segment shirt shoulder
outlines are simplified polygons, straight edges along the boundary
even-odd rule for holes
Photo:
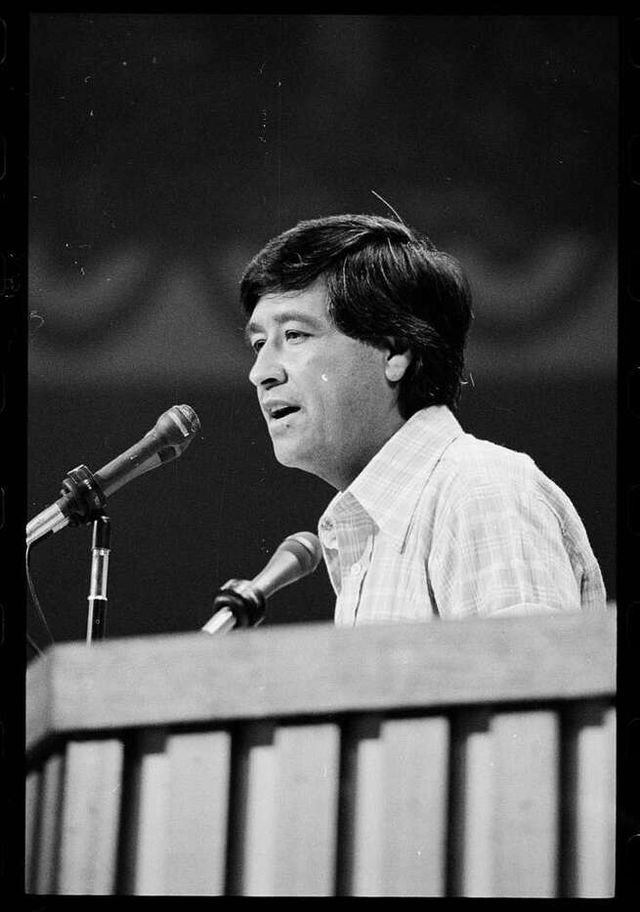
[[[438,492],[455,503],[462,502],[491,488],[510,489],[514,492],[533,494],[541,485],[543,474],[529,455],[486,440],[479,439],[468,433],[463,433],[452,441],[442,454],[431,478],[431,494]]]
[[[444,616],[481,615],[538,610],[540,606],[556,611],[601,608],[606,600],[602,576],[584,526],[570,497],[538,467],[530,456],[466,434],[452,442],[442,456],[420,503],[420,533],[428,544],[427,565],[439,612]]]
[[[455,517],[458,528],[469,528],[473,515],[487,519],[491,516],[509,523],[512,517],[526,517],[528,521],[555,525],[569,549],[590,550],[586,531],[571,498],[556,483],[543,472],[530,455],[465,433],[455,439],[443,453],[421,498],[420,512],[427,511],[432,517],[431,524],[447,523]]]

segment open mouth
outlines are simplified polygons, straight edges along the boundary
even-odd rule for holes
[[[274,420],[279,420],[286,417],[291,414],[296,412],[300,410],[299,407],[293,406],[284,406],[275,409],[269,412],[269,417]]]

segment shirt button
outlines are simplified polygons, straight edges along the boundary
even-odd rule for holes
[[[354,576],[358,575],[361,571],[361,566],[360,562],[356,562],[351,566],[351,570],[350,571],[352,576]]]

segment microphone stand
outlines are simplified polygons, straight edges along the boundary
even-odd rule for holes
[[[110,521],[108,516],[103,512],[95,516],[93,521],[92,542],[92,554],[86,638],[86,642],[89,646],[93,640],[103,640],[105,636],[106,615],[108,602],[107,597],[107,584],[110,547]]]

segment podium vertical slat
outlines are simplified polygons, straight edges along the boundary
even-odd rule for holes
[[[39,894],[55,893],[57,884],[60,821],[63,813],[64,758],[61,753],[55,752],[44,763],[38,834],[35,886],[35,892]]]
[[[225,889],[227,823],[231,754],[231,737],[225,729],[169,732],[159,728],[140,730],[133,745],[124,845],[121,890],[125,893],[139,895],[220,895]]]
[[[41,788],[43,775],[40,769],[33,769],[27,774],[25,786],[25,893],[33,893],[36,887],[35,870],[37,859],[37,852],[36,847],[41,815]]]
[[[384,856],[384,826],[381,819],[383,812],[382,804],[384,788],[384,754],[381,735],[382,717],[376,714],[360,714],[344,727],[343,810],[341,817],[341,848],[340,893],[344,895],[368,896],[380,894],[380,870]]]
[[[220,730],[173,734],[168,740],[167,748],[169,767],[169,800],[166,824],[167,840],[167,853],[164,865],[165,872],[164,893],[168,895],[220,895],[224,893],[225,882],[231,738],[228,732]]]
[[[355,896],[443,896],[446,888],[446,862],[449,725],[445,717],[431,716],[380,720],[370,716],[362,719],[352,731],[355,742],[351,750],[356,765],[349,774],[353,777],[351,808],[352,820],[346,825],[350,835],[351,871],[345,891]]]
[[[494,715],[491,726],[494,746],[493,789],[494,802],[492,843],[494,850],[492,896],[521,898],[530,897],[541,898],[557,896],[558,883],[559,779],[560,746],[558,713],[550,710],[531,710],[518,712],[499,712]]]
[[[231,830],[234,842],[232,867],[230,871],[230,892],[242,895],[274,895],[275,845],[274,839],[277,795],[277,758],[274,741],[275,735],[275,726],[272,722],[248,723],[243,729],[236,759],[235,781],[236,789]]]
[[[122,783],[123,745],[119,738],[92,741],[70,742],[67,748],[65,763],[65,794],[61,836],[59,884],[57,892],[68,894],[102,895],[114,893],[118,847],[118,833]]]
[[[563,785],[563,790],[567,795],[568,833],[566,893],[570,896],[584,898],[602,898],[614,896],[615,883],[615,811],[616,805],[615,756],[615,712],[612,706],[596,703],[592,705],[575,705],[566,718],[567,781]]]
[[[164,891],[167,824],[169,817],[169,763],[166,751],[166,731],[160,727],[156,729],[142,729],[136,736],[134,761],[128,774],[131,778],[128,800],[126,828],[126,842],[122,880],[122,892],[138,895],[162,895]]]
[[[451,821],[452,829],[450,847],[452,856],[450,860],[452,875],[451,891],[454,896],[477,897],[491,896],[493,857],[492,826],[493,806],[493,771],[494,763],[492,734],[490,728],[491,713],[483,708],[461,712],[457,718],[454,731],[453,760],[452,766],[454,806]]]
[[[427,716],[423,718],[389,719],[383,724],[383,738],[385,746],[385,799],[386,809],[383,896],[444,896],[446,887],[446,868],[448,788],[449,722],[445,717]],[[398,826],[403,834],[402,841],[392,836]]]
[[[277,796],[277,817],[274,895],[289,896],[333,896],[335,880],[335,857],[339,780],[340,739],[338,726],[332,723],[279,726],[276,736],[276,745],[278,761]]]
[[[296,896],[331,895],[333,891],[339,767],[339,729],[332,723],[286,725],[258,724],[248,726],[244,738],[240,788],[242,793],[239,813],[241,873],[234,891],[249,896]]]

